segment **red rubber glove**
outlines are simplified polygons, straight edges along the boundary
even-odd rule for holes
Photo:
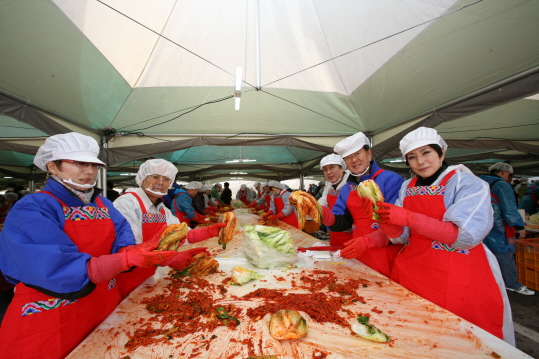
[[[266,206],[264,205],[260,205],[256,207],[255,210],[258,211],[265,210],[266,208]]]
[[[118,274],[129,269],[127,262],[126,253],[117,253],[108,255],[104,255],[97,257],[92,257],[87,263],[88,276],[92,282],[97,284],[104,281],[107,281],[113,278]]]
[[[358,201],[361,206],[367,215],[367,218],[372,218],[374,211],[374,204],[369,198],[363,197],[359,196],[361,197],[358,197]]]
[[[377,247],[382,247],[388,244],[389,240],[385,234],[380,230],[376,230],[368,235],[354,238],[344,243],[344,247],[341,251],[341,256],[348,259],[357,258],[361,256],[367,249]]]
[[[199,248],[195,248],[184,251],[177,252],[177,255],[169,259],[161,264],[161,266],[167,266],[172,268],[176,270],[182,270],[189,266],[193,261],[193,256],[200,253],[204,253],[208,255],[210,254],[206,251],[207,247],[201,247]]]
[[[200,213],[195,212],[195,214],[192,219],[194,221],[198,223],[205,223],[205,221],[206,217],[202,215],[198,214]]]
[[[248,206],[248,208],[256,208],[257,204],[254,200],[253,202],[251,202]]]
[[[282,212],[279,213],[275,215],[273,215],[268,218],[268,221],[273,222],[274,222],[281,219],[285,217],[284,213]]]
[[[159,243],[159,238],[139,244],[125,247],[124,247],[118,252],[126,254],[127,265],[131,267],[135,266],[145,268],[159,265],[177,254],[177,251],[154,251],[157,247]]]
[[[273,215],[273,211],[269,210],[271,211],[268,211],[268,212],[264,214],[263,218],[265,219],[272,215]]]
[[[403,232],[403,226],[396,225],[385,223],[380,223],[380,229],[390,238],[398,238]]]
[[[377,205],[380,208],[376,211],[380,216],[380,223],[387,224],[397,225],[402,226],[409,226],[409,215],[410,211],[402,207],[395,206],[395,205],[383,202],[378,202]]]
[[[189,230],[187,235],[187,239],[189,243],[195,243],[200,242],[207,239],[218,236],[221,228],[226,226],[226,223],[217,223],[213,225],[206,227]]]
[[[332,213],[330,209],[324,206],[322,206],[321,205],[323,214],[322,215],[322,223],[326,226],[328,227],[334,224],[335,222],[335,217],[333,213]]]

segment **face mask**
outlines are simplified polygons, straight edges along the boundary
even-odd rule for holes
[[[328,182],[332,185],[337,185],[341,181],[343,177],[341,177],[335,182]]]
[[[70,179],[67,180],[62,178],[62,180],[64,183],[69,184],[82,188],[88,189],[92,188],[96,185],[96,181],[95,179],[93,184],[79,184],[74,182]],[[59,177],[61,178],[62,177],[58,176]]]
[[[365,174],[370,168],[370,166],[368,166],[364,172],[360,174],[355,174],[351,172],[349,173],[352,175],[356,177],[359,177]]]
[[[144,189],[149,192],[159,196],[164,196],[168,194],[166,193],[162,193],[154,191],[147,187],[147,188]]]

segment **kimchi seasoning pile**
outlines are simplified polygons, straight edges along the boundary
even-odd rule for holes
[[[304,290],[309,293],[287,293],[290,289],[271,289],[261,288],[241,297],[229,295],[225,283],[211,283],[205,279],[196,277],[181,277],[176,275],[166,278],[170,281],[165,292],[143,299],[142,303],[146,305],[146,310],[154,316],[148,319],[140,319],[135,323],[137,329],[129,335],[125,347],[130,353],[138,347],[161,343],[171,344],[174,339],[197,333],[202,335],[202,342],[207,342],[208,347],[215,337],[211,334],[218,326],[226,326],[233,330],[244,320],[258,321],[267,314],[272,314],[281,309],[304,311],[315,321],[332,323],[345,327],[349,326],[347,318],[352,318],[356,315],[344,307],[353,303],[366,303],[364,298],[357,293],[359,288],[368,286],[370,282],[362,279],[339,278],[332,272],[314,269],[286,275],[294,290]],[[232,304],[222,305],[217,304],[226,300],[229,304],[231,300],[249,302],[250,308],[243,312]]]

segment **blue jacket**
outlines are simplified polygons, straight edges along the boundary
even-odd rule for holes
[[[485,238],[483,242],[494,253],[502,253],[512,251],[514,246],[509,244],[506,234],[505,227],[505,223],[513,227],[517,230],[522,230],[525,224],[520,214],[517,209],[516,201],[513,189],[510,184],[506,182],[500,177],[492,175],[482,175],[480,178],[489,183],[491,190],[491,194],[495,195],[498,199],[492,198],[493,203],[491,203],[494,214],[493,228]]]
[[[171,209],[172,213],[177,214],[176,208],[181,212],[185,213],[186,218],[192,219],[196,214],[192,205],[192,199],[188,193],[183,189],[179,189],[181,190],[176,190],[175,195]]]
[[[332,209],[332,212],[335,216],[335,223],[331,227],[332,231],[342,232],[350,229],[353,224],[353,219],[347,208],[348,199],[350,192],[356,190],[359,183],[372,178],[372,177],[380,168],[375,161],[372,162],[371,174],[364,175],[359,178],[355,177],[351,173],[348,177],[347,183],[341,188],[338,198]],[[374,181],[379,187],[384,197],[384,202],[394,204],[399,195],[399,191],[401,186],[404,181],[403,177],[392,171],[385,170],[377,176]]]
[[[0,269],[8,281],[14,284],[22,282],[48,294],[63,298],[81,297],[90,293],[95,287],[88,277],[87,262],[91,257],[88,253],[79,252],[77,247],[66,234],[63,230],[65,219],[61,204],[52,196],[42,193],[36,193],[25,196],[19,200],[9,213],[4,224],[4,228],[0,234]],[[111,253],[115,253],[122,247],[136,244],[129,224],[107,198],[100,196],[102,202],[108,209],[116,230],[116,238],[111,249]],[[59,183],[50,178],[44,190],[52,193],[67,205],[74,207],[84,206],[83,202]],[[96,189],[91,204],[96,205],[95,198],[102,190]]]
[[[524,195],[521,200],[518,208],[523,209],[530,215],[534,214],[538,212],[537,204],[534,200],[532,195],[535,195],[536,200],[539,199],[539,184],[535,183],[530,183],[527,187]]]

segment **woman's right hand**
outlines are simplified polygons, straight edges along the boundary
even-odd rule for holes
[[[153,240],[147,242],[122,248],[119,252],[125,252],[128,266],[131,267],[135,266],[145,268],[161,265],[164,262],[173,257],[177,255],[178,251],[154,251],[157,247],[158,243],[154,246]]]

